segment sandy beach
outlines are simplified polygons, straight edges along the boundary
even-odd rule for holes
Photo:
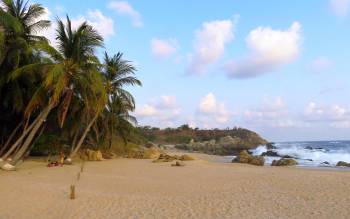
[[[350,171],[318,170],[282,167],[261,167],[239,164],[220,163],[209,161],[207,155],[205,160],[188,161],[184,167],[171,167],[169,163],[153,163],[149,160],[125,159],[118,159],[99,162],[87,162],[79,180],[77,180],[77,175],[80,170],[80,164],[70,166],[47,168],[43,162],[33,161],[27,161],[23,164],[21,169],[15,172],[0,172],[0,219],[25,218],[162,218],[349,218],[350,212]],[[71,184],[76,184],[76,200],[69,200],[69,189]]]

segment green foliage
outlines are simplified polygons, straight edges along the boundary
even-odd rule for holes
[[[109,148],[123,148],[115,145],[122,141],[126,148],[135,146],[127,142],[144,142],[134,127],[138,121],[129,113],[135,109],[135,100],[131,93],[125,89],[125,86],[140,86],[141,82],[135,77],[136,69],[130,61],[125,60],[120,52],[112,56],[106,55],[101,63],[96,54],[97,49],[103,47],[103,37],[91,26],[86,21],[74,29],[68,15],[65,21],[57,19],[56,39],[58,43],[56,47],[52,47],[46,37],[36,35],[50,25],[50,21],[40,19],[45,12],[45,8],[39,4],[30,4],[22,0],[1,0],[0,13],[0,100],[0,138],[1,142],[10,141],[5,145],[0,145],[0,157],[12,148],[17,149],[5,156],[13,155],[17,151],[25,152],[32,148],[32,154],[41,154],[56,153],[63,150],[69,153],[70,149],[79,149],[81,145],[88,147],[103,147],[107,144]],[[33,128],[36,123],[42,127],[42,121],[46,121],[42,136],[38,128]],[[33,148],[31,146],[33,139],[37,139]],[[17,139],[22,139],[19,144],[15,143]],[[47,108],[48,115],[43,114]]]

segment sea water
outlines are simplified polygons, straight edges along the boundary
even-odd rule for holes
[[[277,156],[265,156],[265,165],[270,165],[273,160],[280,159],[284,156],[289,156],[293,158],[298,161],[299,165],[297,166],[308,167],[336,167],[337,162],[341,161],[350,162],[350,141],[304,141],[302,142],[278,142],[274,144],[275,149],[271,149],[279,155]],[[261,145],[255,149],[249,151],[254,155],[261,155],[262,153],[267,151],[267,147],[265,145]],[[234,156],[226,156],[227,160],[232,159]]]

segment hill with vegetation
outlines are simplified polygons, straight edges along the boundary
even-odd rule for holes
[[[148,141],[158,144],[175,144],[176,148],[185,150],[202,152],[210,154],[227,155],[234,154],[242,150],[255,148],[260,145],[265,145],[269,143],[257,133],[247,129],[237,127],[230,129],[217,129],[203,130],[198,128],[192,129],[187,125],[183,125],[177,128],[171,128],[161,129],[149,126],[139,127],[139,133]]]

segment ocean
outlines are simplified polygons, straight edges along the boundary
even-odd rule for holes
[[[297,160],[299,164],[298,166],[305,167],[336,167],[337,162],[341,161],[350,162],[350,141],[305,141],[301,142],[299,141],[297,142],[278,142],[274,145],[276,148],[272,150],[280,156],[288,156],[292,157]],[[260,146],[250,151],[255,155],[260,155],[267,150],[266,146]],[[280,159],[280,157],[274,156],[265,156],[266,165],[270,165],[274,159]]]

